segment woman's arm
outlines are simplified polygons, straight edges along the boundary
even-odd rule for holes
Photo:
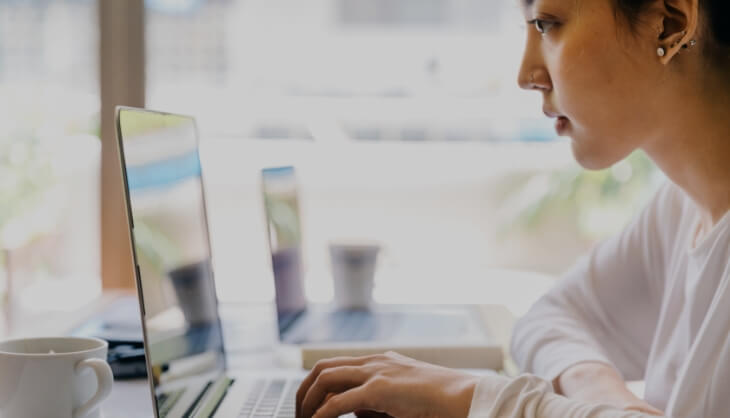
[[[468,418],[522,417],[527,418],[654,418],[662,412],[654,410],[650,413],[637,409],[624,409],[611,405],[572,399],[553,393],[550,383],[532,375],[522,375],[515,379],[511,379],[500,376],[491,376],[482,379],[476,387]]]
[[[671,186],[664,186],[640,215],[620,234],[598,245],[589,256],[580,260],[553,289],[536,303],[527,315],[518,321],[513,334],[512,345],[513,356],[522,369],[554,383],[556,392],[574,397],[579,390],[583,400],[609,402],[617,395],[623,400],[628,393],[622,379],[634,380],[643,378],[654,333],[658,322],[664,285],[665,246],[672,228],[670,224],[675,216],[677,198]],[[583,363],[601,363],[600,373],[593,373],[591,378],[585,380],[583,367],[573,369]],[[611,393],[607,388],[623,388],[620,393]],[[572,368],[572,373],[562,374]],[[588,395],[599,395],[591,399]]]
[[[602,363],[585,362],[571,367],[561,374],[553,383],[556,393],[564,395],[572,399],[588,402],[600,401],[626,410],[633,410],[655,415],[662,415],[662,412],[639,398],[628,389],[624,381],[614,368]]]
[[[651,416],[636,410],[630,411],[611,406],[571,399],[553,393],[550,383],[532,375],[525,375],[512,379],[497,375],[485,376],[481,378],[462,372],[420,362],[392,353],[376,356],[335,358],[319,362],[303,382],[298,391],[296,400],[297,418],[334,418],[354,412],[361,417],[387,417],[410,418],[434,417],[473,418],[517,417],[534,418],[634,418]]]

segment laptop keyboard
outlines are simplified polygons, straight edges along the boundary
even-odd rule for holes
[[[157,399],[158,409],[158,414],[160,418],[165,418],[173,407],[183,395],[186,389],[181,389],[175,391],[158,395]]]
[[[295,418],[295,404],[296,392],[302,380],[274,379],[276,380],[258,380],[253,383],[251,391],[238,416],[240,418]],[[158,395],[157,399],[158,405],[158,416],[162,418],[166,417],[185,392],[185,388]]]
[[[254,388],[245,403],[239,415],[239,418],[265,418],[269,417],[286,418],[293,418],[295,415],[295,403],[296,393],[301,381],[297,380],[294,381],[282,379],[267,381],[256,381],[253,386]]]

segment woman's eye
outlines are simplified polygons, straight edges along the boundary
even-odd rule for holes
[[[534,24],[538,32],[544,35],[545,34],[549,32],[556,24],[556,22],[546,21],[548,20],[537,19],[532,20],[528,23]]]

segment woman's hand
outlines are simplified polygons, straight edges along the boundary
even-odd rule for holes
[[[608,364],[593,362],[587,362],[575,365],[563,372],[554,383],[556,392],[570,398],[588,402],[608,404],[626,410],[633,410],[653,415],[663,415],[663,412],[650,405],[630,392],[620,375]]]
[[[298,389],[296,401],[297,418],[331,418],[353,412],[362,417],[391,415],[399,418],[418,417],[467,417],[478,378],[472,375],[414,360],[392,352],[382,355],[359,357],[343,357],[319,361]]]

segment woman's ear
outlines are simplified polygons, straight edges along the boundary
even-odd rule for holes
[[[665,65],[669,63],[682,49],[687,47],[695,38],[697,34],[697,26],[699,15],[699,0],[658,0],[661,23],[661,32],[657,38],[657,48],[662,48],[665,53],[660,54],[660,62]]]

